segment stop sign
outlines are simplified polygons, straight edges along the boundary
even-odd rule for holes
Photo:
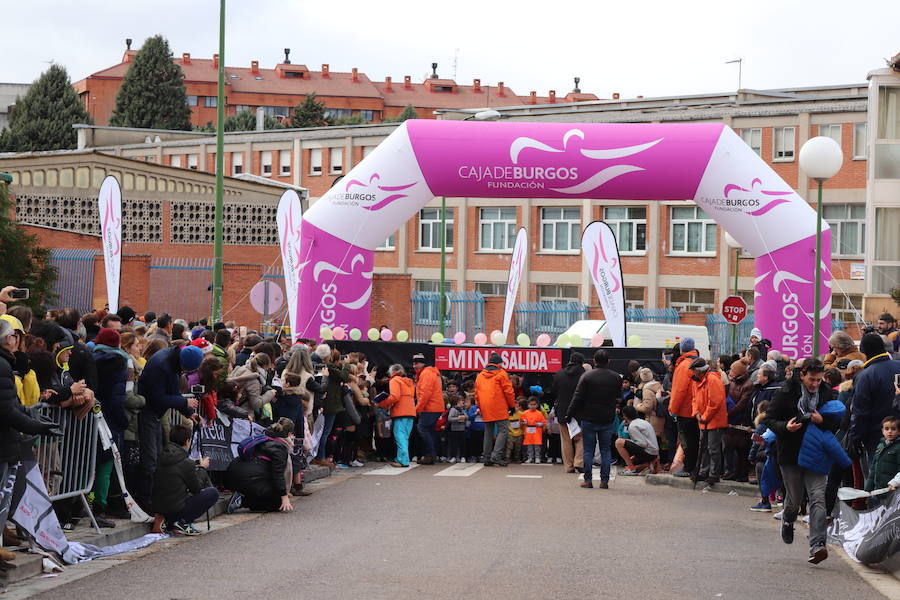
[[[723,301],[722,308],[722,314],[727,321],[732,324],[738,324],[746,317],[747,311],[747,304],[740,296],[729,296]]]

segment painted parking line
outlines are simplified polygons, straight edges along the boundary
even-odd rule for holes
[[[543,477],[542,475],[506,475],[507,478],[514,478],[535,479],[539,479]]]
[[[480,463],[470,464],[462,463],[448,467],[434,474],[434,476],[449,477],[468,477],[484,468],[484,465]]]
[[[412,469],[419,467],[420,465],[416,463],[411,463],[408,467],[402,468],[394,467],[390,465],[386,465],[363,473],[363,475],[372,475],[393,476],[405,473]]]

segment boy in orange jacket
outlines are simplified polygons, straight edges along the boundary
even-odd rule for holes
[[[701,431],[701,447],[705,449],[699,460],[698,475],[696,480],[704,479],[711,485],[718,483],[722,472],[723,459],[722,450],[723,435],[728,426],[727,409],[725,391],[720,375],[717,371],[711,371],[706,360],[702,358],[695,358],[690,366],[692,377],[692,410]]]
[[[547,425],[546,417],[539,409],[539,402],[537,397],[533,396],[528,399],[528,410],[522,413],[521,418],[522,427],[524,428],[524,439],[523,444],[526,451],[526,461],[532,463],[540,463],[541,451],[543,444],[543,432]]]

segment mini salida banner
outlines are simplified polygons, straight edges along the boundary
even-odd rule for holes
[[[439,346],[434,348],[435,354],[435,367],[440,370],[457,371],[479,371],[485,368],[491,354],[495,352],[499,354],[503,361],[503,369],[514,372],[556,372],[562,368],[562,351],[558,349],[528,348],[495,348]]]

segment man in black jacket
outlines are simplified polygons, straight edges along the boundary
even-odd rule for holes
[[[602,463],[600,489],[607,489],[611,464],[611,448],[616,408],[621,392],[621,376],[608,368],[609,359],[607,351],[601,349],[595,352],[593,361],[596,368],[583,374],[578,381],[571,403],[565,415],[565,423],[574,418],[578,420],[583,434],[583,459],[584,477],[583,488],[592,488],[592,466],[595,446],[599,438]]]
[[[553,390],[556,396],[555,410],[558,419],[564,419],[569,407],[578,382],[585,371],[584,365],[585,361],[584,357],[581,353],[572,352],[568,365],[554,374],[553,379]],[[581,433],[572,438],[566,424],[562,424],[560,428],[561,446],[561,452],[564,466],[566,473],[583,472],[583,437]]]
[[[172,428],[169,437],[170,441],[159,455],[159,463],[153,477],[152,503],[154,511],[164,517],[169,531],[176,534],[187,535],[200,535],[191,523],[214,505],[219,496],[215,487],[202,487],[208,480],[205,470],[209,467],[209,457],[204,457],[196,464],[187,457],[191,442],[192,432],[187,426],[179,425]]]

